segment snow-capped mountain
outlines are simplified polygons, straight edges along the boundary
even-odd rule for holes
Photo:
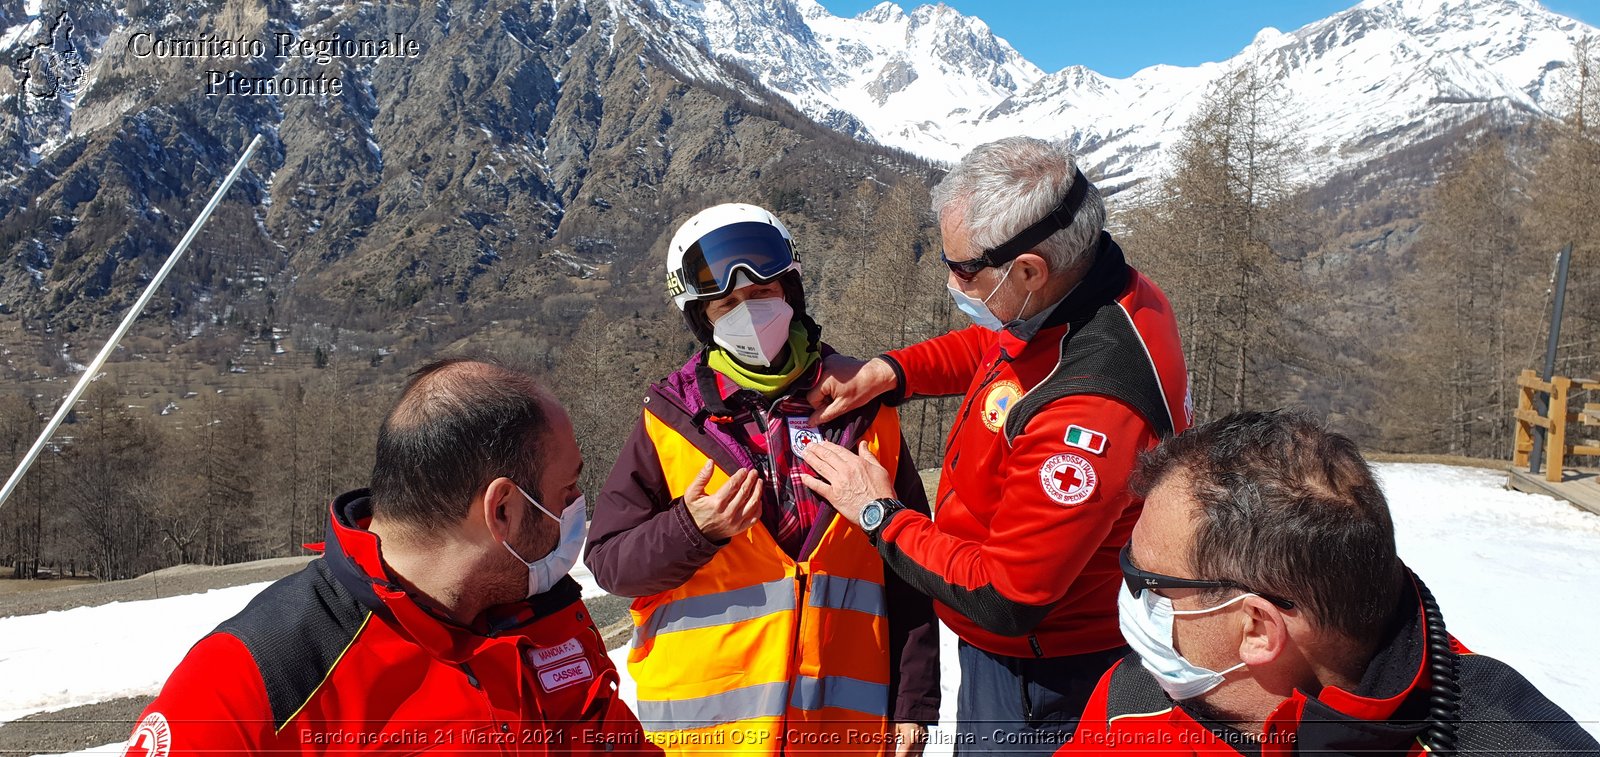
[[[1264,28],[1244,50],[1228,60],[1191,67],[1156,65],[1118,80],[1077,65],[1046,75],[980,21],[940,4],[907,11],[887,1],[853,18],[836,17],[812,0],[651,0],[677,34],[743,68],[818,121],[863,138],[939,160],[954,160],[975,144],[1016,133],[1072,141],[1102,178],[1123,185],[1158,176],[1166,165],[1167,151],[1213,80],[1255,60],[1285,87],[1289,128],[1304,139],[1307,178],[1322,176],[1398,150],[1489,111],[1524,117],[1546,114],[1556,98],[1555,77],[1571,57],[1575,40],[1599,30],[1545,9],[1533,0],[1371,0],[1290,33]]]

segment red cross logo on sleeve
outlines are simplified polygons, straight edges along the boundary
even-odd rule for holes
[[[1058,503],[1065,505],[1076,505],[1085,501],[1092,495],[1098,482],[1098,478],[1091,463],[1081,456],[1069,453],[1055,455],[1050,458],[1040,467],[1040,482],[1045,494]]]
[[[159,712],[152,712],[143,719],[127,742],[123,753],[125,757],[166,757],[171,751],[171,730],[167,719]]]

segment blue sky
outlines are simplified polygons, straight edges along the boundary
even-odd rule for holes
[[[1078,63],[1107,76],[1124,77],[1152,64],[1190,65],[1227,59],[1245,47],[1262,27],[1271,26],[1287,32],[1355,5],[1358,0],[1133,0],[1129,2],[1025,2],[1021,0],[943,0],[963,13],[981,18],[999,35],[1047,73]],[[1546,8],[1600,27],[1600,0],[1543,0]],[[877,4],[881,0],[818,0],[836,15],[850,17]],[[922,0],[897,0],[907,11],[926,2]]]

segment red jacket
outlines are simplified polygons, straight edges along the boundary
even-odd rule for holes
[[[490,629],[479,633],[441,619],[387,578],[376,536],[363,527],[370,516],[370,499],[360,490],[335,500],[324,557],[262,591],[245,609],[195,645],[167,681],[130,738],[125,755],[261,753],[295,754],[410,754],[431,750],[534,754],[618,751],[651,751],[632,712],[616,694],[618,675],[571,578],[531,600],[493,610]]]
[[[1437,707],[1439,692],[1460,691],[1454,698],[1459,709],[1452,738],[1459,754],[1600,754],[1600,744],[1512,668],[1494,658],[1473,654],[1446,632],[1436,636],[1445,639],[1449,649],[1436,649],[1428,633],[1429,623],[1416,594],[1408,593],[1400,625],[1371,661],[1353,692],[1329,685],[1314,696],[1298,689],[1269,713],[1258,740],[1169,699],[1132,653],[1116,664],[1101,679],[1084,712],[1075,736],[1057,754],[1174,755],[1255,755],[1277,757],[1299,754],[1426,755],[1419,739],[1427,734],[1429,711]],[[1449,682],[1436,669],[1454,669]],[[1444,659],[1456,655],[1454,665]]]
[[[910,583],[935,598],[939,617],[966,642],[993,653],[1016,657],[1057,657],[1107,650],[1124,644],[1117,627],[1118,550],[1126,543],[1142,503],[1126,490],[1138,454],[1188,426],[1186,373],[1176,323],[1164,293],[1125,262],[1119,247],[1104,234],[1096,260],[1083,282],[1051,310],[998,332],[975,326],[886,354],[901,376],[902,396],[966,395],[950,431],[933,518],[901,510],[883,527],[880,548],[888,564]]]

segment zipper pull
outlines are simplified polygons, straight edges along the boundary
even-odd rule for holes
[[[482,690],[481,684],[479,680],[474,674],[470,667],[467,663],[464,662],[459,664],[460,669],[464,672],[471,686],[477,689]]]

